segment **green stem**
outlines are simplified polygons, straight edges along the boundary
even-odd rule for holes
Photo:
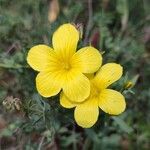
[[[86,138],[84,144],[83,149],[81,150],[88,150],[91,144],[91,140],[88,138]]]
[[[0,68],[16,69],[25,68],[30,68],[27,66],[23,66],[19,64],[16,64],[13,66],[1,63],[0,64]]]

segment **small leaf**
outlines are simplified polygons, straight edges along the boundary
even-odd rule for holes
[[[135,75],[131,80],[131,82],[133,83],[133,87],[137,82],[137,81],[139,78],[139,74]]]
[[[118,124],[121,129],[126,132],[129,133],[133,132],[133,129],[129,126],[121,119],[118,117],[114,117],[113,115],[112,119],[117,123],[115,124]]]

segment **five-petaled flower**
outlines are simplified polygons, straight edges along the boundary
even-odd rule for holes
[[[108,63],[104,65],[103,65],[97,73],[91,77],[90,78],[91,91],[89,96],[84,102],[78,103],[72,102],[69,97],[66,96],[64,92],[61,93],[60,102],[61,105],[66,108],[71,108],[75,107],[74,116],[76,121],[79,126],[86,128],[93,126],[96,122],[98,118],[99,114],[99,106],[103,111],[112,115],[117,115],[121,113],[125,110],[126,105],[124,97],[122,94],[116,91],[111,89],[107,89],[108,86],[119,79],[122,75],[122,68],[119,64],[113,63]]]
[[[89,46],[82,48],[76,52],[77,44],[79,40],[79,33],[77,29],[73,25],[69,24],[64,24],[57,29],[52,38],[52,42],[53,48],[45,45],[38,45],[31,48],[28,54],[27,59],[28,64],[35,70],[40,72],[36,78],[36,86],[38,91],[42,96],[46,97],[50,97],[58,94],[61,89],[70,100],[76,102],[81,102],[85,100],[89,96],[90,92],[90,82],[88,78],[83,73],[93,73],[97,71],[101,65],[102,61],[101,54],[93,47]]]

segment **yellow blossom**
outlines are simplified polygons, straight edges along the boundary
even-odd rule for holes
[[[59,93],[61,89],[72,101],[80,102],[85,100],[89,96],[90,92],[90,83],[88,78],[83,73],[93,73],[97,71],[101,65],[102,61],[101,54],[93,47],[89,46],[82,48],[76,52],[77,44],[79,40],[79,33],[77,29],[73,25],[69,24],[64,24],[57,29],[54,34],[52,38],[52,42],[53,48],[45,45],[38,45],[31,48],[28,54],[27,59],[28,64],[35,70],[40,72],[36,78],[36,86],[38,91],[42,96],[46,97],[50,97],[55,95]]]
[[[117,115],[121,113],[125,110],[126,105],[124,97],[120,92],[110,89],[107,87],[110,85],[114,82],[118,80],[122,75],[122,68],[119,64],[113,63],[108,63],[104,65],[100,68],[100,69],[96,74],[94,77],[90,76],[90,81],[91,89],[89,97],[83,102],[79,103],[77,103],[70,101],[70,98],[66,96],[64,92],[61,93],[60,102],[61,105],[66,108],[71,108],[75,107],[74,116],[76,121],[78,125],[84,128],[88,128],[93,126],[96,122],[98,118],[99,114],[99,108],[103,110],[105,112],[112,115]]]

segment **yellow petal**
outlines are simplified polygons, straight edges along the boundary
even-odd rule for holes
[[[53,96],[59,93],[61,89],[62,83],[60,81],[62,80],[59,80],[60,78],[58,74],[49,72],[41,72],[37,75],[36,80],[36,86],[39,93],[44,97],[48,97]]]
[[[93,47],[89,46],[87,47],[85,47],[76,52],[72,59],[73,59],[73,65],[76,67],[81,68],[81,71],[84,73],[93,73],[97,71],[101,65],[102,63],[102,57],[98,50]]]
[[[55,31],[55,32],[52,38],[53,47],[55,51],[61,53],[61,55],[63,58],[64,59],[68,59],[75,53],[77,45],[79,38],[79,33],[78,31],[73,25],[69,24],[65,24],[61,26]]]
[[[103,65],[100,69],[96,75],[94,79],[95,83],[99,89],[104,89],[110,85],[114,82],[118,80],[122,75],[123,70],[121,66],[119,64],[113,63],[108,63],[104,65]]]
[[[28,54],[27,59],[28,64],[35,70],[39,71],[43,71],[48,69],[48,65],[49,67],[53,61],[54,63],[54,56],[53,58],[54,52],[55,51],[51,48],[45,45],[38,45],[33,47],[29,50]]]
[[[60,102],[61,106],[65,107],[66,108],[72,108],[76,106],[77,104],[69,100],[69,98],[62,92],[60,96]]]
[[[101,91],[99,98],[99,106],[103,111],[112,115],[117,115],[121,113],[125,110],[126,106],[125,100],[123,95],[120,93],[114,90],[109,89],[105,89]]]
[[[63,90],[66,96],[72,101],[77,102],[81,102],[83,101],[89,96],[90,92],[90,83],[88,78],[84,75],[83,74],[73,70],[74,71],[70,71],[67,76],[66,80],[63,87]]]
[[[76,121],[78,125],[84,128],[89,128],[93,126],[96,122],[98,118],[99,112],[98,104],[98,100],[96,99],[88,99],[88,100],[78,105],[75,109],[74,116]]]

